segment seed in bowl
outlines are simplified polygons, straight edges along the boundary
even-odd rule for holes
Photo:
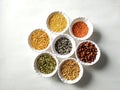
[[[80,44],[77,49],[77,55],[80,60],[86,63],[89,63],[94,62],[95,59],[97,54],[97,48],[96,47],[93,43],[89,42],[84,42]]]
[[[36,67],[41,73],[48,74],[49,74],[53,72],[57,64],[55,60],[51,55],[47,53],[45,53],[41,54],[36,60],[36,64],[35,62],[36,65]]]
[[[79,65],[77,64],[75,60],[69,59],[65,61],[64,61],[61,66],[60,68],[60,72],[61,76],[67,80],[72,80],[76,79],[79,75],[80,69]]]
[[[33,31],[30,36],[29,38],[29,42],[30,46],[36,50],[42,50],[48,47],[48,46],[50,42],[50,38],[47,33],[43,30],[42,29],[38,29],[34,31]]]
[[[71,52],[72,48],[72,44],[70,40],[69,39],[65,37],[62,37],[58,39],[55,44],[55,48],[56,52],[62,55],[65,55]]]
[[[56,32],[62,32],[67,26],[67,19],[63,16],[65,15],[60,14],[62,13],[56,12],[54,13],[50,16],[50,17],[48,21],[48,27],[49,27],[51,31]]]
[[[76,22],[75,24],[73,24],[72,28],[72,32],[75,37],[81,38],[87,35],[88,31],[88,27],[87,24],[82,21],[80,21]]]

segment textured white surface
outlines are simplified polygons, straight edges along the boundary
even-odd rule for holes
[[[0,0],[0,90],[45,90],[49,89],[54,90],[81,90],[79,89],[88,90],[120,90],[120,69],[119,71],[120,65],[120,29],[120,19],[119,21],[120,13],[120,0]],[[71,20],[78,17],[83,16],[87,17],[93,23],[94,27],[94,32],[91,38],[90,39],[96,42],[101,49],[102,53],[102,55],[100,61],[95,65],[91,67],[85,67],[84,70],[84,75],[80,82],[76,84],[72,85],[68,85],[63,83],[59,80],[58,76],[56,75],[52,78],[43,78],[39,77],[39,75],[35,73],[33,66],[34,62],[34,60],[38,54],[30,49],[27,42],[28,36],[32,30],[39,28],[45,28],[46,30],[46,19],[48,15],[49,14],[53,11],[57,11],[56,10],[62,11],[66,13],[69,17],[70,19]]]

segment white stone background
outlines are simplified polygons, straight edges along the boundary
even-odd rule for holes
[[[56,90],[120,90],[120,69],[119,71],[120,65],[120,18],[119,20],[120,14],[120,0],[0,0],[0,90]],[[102,54],[100,60],[96,65],[89,67],[84,67],[84,75],[82,79],[77,83],[73,85],[70,85],[62,83],[59,79],[57,75],[57,73],[54,77],[50,78],[42,78],[37,74],[35,73],[33,65],[34,61],[34,60],[39,53],[37,53],[31,50],[28,44],[28,36],[32,30],[39,28],[42,28],[47,29],[46,26],[46,19],[48,15],[49,14],[53,11],[57,11],[55,10],[65,12],[69,17],[71,21],[75,18],[83,16],[86,17],[93,23],[94,27],[94,32],[91,38],[89,39],[95,41],[99,46],[101,50]]]

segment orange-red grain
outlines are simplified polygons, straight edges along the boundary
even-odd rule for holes
[[[72,30],[73,33],[75,37],[81,38],[87,35],[88,31],[88,27],[87,24],[81,21],[82,22],[77,22],[73,25]]]

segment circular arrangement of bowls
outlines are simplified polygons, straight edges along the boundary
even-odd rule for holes
[[[73,20],[70,25],[68,16],[64,13],[60,11],[54,11],[56,12],[52,12],[47,18],[46,25],[48,29],[48,30],[41,29],[37,29],[31,32],[28,39],[29,46],[35,51],[36,51],[40,54],[35,58],[34,64],[34,68],[35,70],[40,76],[45,77],[51,77],[56,74],[57,70],[58,72],[58,76],[63,83],[72,84],[76,83],[82,78],[83,74],[83,66],[81,65],[88,66],[93,65],[98,62],[99,59],[101,54],[100,50],[97,44],[94,42],[90,40],[86,40],[93,34],[93,26],[91,22],[86,18],[84,17],[80,17]],[[74,63],[77,67],[77,74],[76,78],[72,79],[68,79],[63,76],[66,75],[66,76],[70,76],[69,75],[66,74],[68,70],[69,71],[72,73],[75,72],[75,67],[75,66],[71,64],[66,65],[66,68],[62,70],[66,70],[64,75],[63,75],[61,73],[62,68],[65,62],[68,62],[66,61],[74,62]],[[84,33],[80,36],[76,36],[82,32]],[[66,33],[68,34],[65,33],[68,29],[70,34]],[[75,54],[75,56],[73,59],[72,55]],[[52,69],[51,73],[50,71],[47,72],[47,70],[50,70]],[[48,55],[51,57],[45,56],[43,55]],[[38,31],[40,31],[39,33],[35,33]],[[85,29],[87,31],[82,31]],[[85,44],[87,46],[84,46],[84,42]],[[86,44],[86,43],[90,43],[91,44]],[[50,51],[47,49],[50,48]],[[65,50],[66,51],[61,51],[61,50]],[[75,42],[78,41],[79,43]],[[93,59],[92,54],[94,57]],[[58,61],[59,59],[60,63]],[[53,65],[53,66],[50,65],[54,64]],[[79,31],[76,30],[78,29]],[[52,60],[54,61],[49,61]],[[55,28],[54,26],[55,24]],[[82,26],[83,24],[83,28]],[[60,25],[60,29],[59,27]],[[83,43],[83,47],[82,45]],[[72,69],[73,67],[74,69]],[[71,76],[69,77],[73,77]],[[54,39],[51,39],[52,38]],[[63,53],[60,53],[61,52]],[[42,57],[43,56],[45,57]],[[92,59],[91,58],[92,56]],[[93,61],[90,61],[91,60]],[[54,63],[51,63],[52,62]],[[68,67],[70,68],[67,68]],[[71,71],[72,70],[74,71]]]

